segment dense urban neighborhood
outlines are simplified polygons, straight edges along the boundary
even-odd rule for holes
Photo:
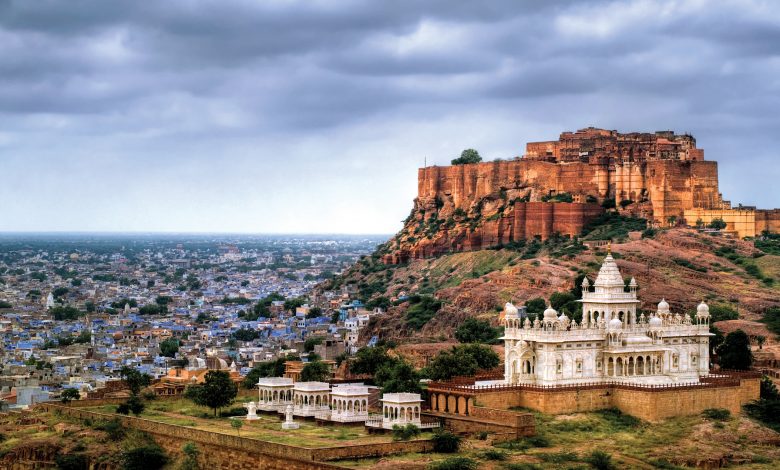
[[[151,376],[157,394],[181,393],[186,380],[197,381],[209,370],[226,370],[238,383],[257,365],[285,357],[294,371],[313,359],[326,364],[331,375],[346,353],[355,351],[360,328],[382,309],[368,309],[346,289],[313,296],[312,287],[335,275],[375,248],[383,237],[271,236],[214,236],[4,235],[0,240],[0,399],[4,408],[21,408],[76,392],[83,398],[109,397],[120,392],[123,367]]]

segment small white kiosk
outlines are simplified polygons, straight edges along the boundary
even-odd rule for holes
[[[382,427],[386,429],[392,429],[394,425],[398,425],[403,426],[411,423],[421,428],[421,419],[420,415],[421,407],[421,395],[416,393],[385,393],[382,398]]]
[[[271,411],[284,412],[287,405],[293,404],[293,389],[294,385],[292,379],[283,377],[270,377],[266,378],[260,378],[257,384],[259,391],[259,400],[257,405],[257,409],[265,411]]]
[[[331,392],[330,398],[331,412],[330,420],[337,422],[365,422],[368,418],[369,387],[361,384],[346,384],[344,385],[336,385]]]
[[[313,417],[328,413],[330,409],[329,405],[330,385],[324,382],[296,382],[293,387],[293,396],[294,416]]]

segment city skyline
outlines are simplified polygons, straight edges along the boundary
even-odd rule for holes
[[[417,167],[447,164],[465,148],[477,148],[485,161],[521,155],[528,141],[557,139],[559,132],[591,126],[628,131],[674,130],[693,133],[707,160],[718,161],[721,192],[731,202],[768,208],[779,205],[773,183],[780,177],[777,103],[780,7],[770,2],[724,2],[716,6],[703,2],[494,2],[489,5],[443,2],[377,4],[366,2],[174,2],[156,5],[83,1],[36,4],[0,1],[0,197],[0,232],[324,233],[387,234],[398,232],[416,194]]]

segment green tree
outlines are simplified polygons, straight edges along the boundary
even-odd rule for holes
[[[183,455],[184,453],[184,458],[179,467],[179,470],[199,470],[198,457],[200,453],[197,445],[191,442],[188,442],[183,445],[182,450]]]
[[[470,376],[475,374],[479,370],[489,370],[498,366],[499,362],[498,355],[488,347],[477,344],[465,344],[454,347],[449,351],[443,351],[433,358],[425,370],[426,375],[433,380],[448,380],[456,376]]]
[[[158,304],[154,303],[155,304],[148,304],[141,307],[138,312],[141,315],[158,315],[163,312],[163,308]]]
[[[314,361],[306,364],[301,372],[301,382],[314,381],[326,382],[330,377],[330,373],[328,365],[321,361]]]
[[[151,382],[151,378],[148,374],[142,373],[136,369],[128,366],[123,366],[120,370],[120,376],[128,386],[132,395],[138,395],[143,387],[148,386]]]
[[[714,218],[708,225],[708,227],[714,229],[718,230],[722,230],[726,228],[727,226],[726,222],[721,218]]]
[[[238,390],[237,386],[232,380],[227,372],[211,370],[207,373],[203,384],[190,386],[187,390],[187,394],[188,398],[192,399],[195,403],[212,409],[216,418],[217,409],[230,405],[236,397]]]
[[[80,400],[80,394],[78,390],[73,388],[68,388],[63,390],[61,394],[61,402],[65,404],[69,404],[73,400]]]
[[[55,299],[61,297],[65,295],[69,292],[69,289],[65,287],[58,287],[52,291],[52,294]]]
[[[240,430],[244,423],[241,419],[233,418],[229,421],[231,421],[231,427],[237,431],[238,436],[240,436]]]
[[[377,370],[386,364],[393,361],[387,353],[387,348],[382,346],[377,346],[373,347],[363,347],[358,350],[354,358],[349,364],[349,369],[352,374],[365,374],[372,375],[376,374]]]
[[[421,391],[419,375],[410,364],[402,360],[396,360],[395,362],[384,364],[377,372],[374,377],[374,382],[381,387],[383,393],[420,393]]]
[[[467,164],[478,163],[482,161],[481,157],[477,151],[473,149],[466,149],[461,152],[460,157],[452,160],[451,163],[453,165],[460,165]]]
[[[753,357],[750,345],[750,341],[748,336],[743,330],[737,330],[728,334],[721,345],[716,350],[718,356],[720,366],[725,369],[744,370],[750,369],[753,361]]]
[[[275,360],[263,362],[256,364],[250,372],[246,376],[243,383],[244,388],[250,389],[254,389],[259,379],[263,377],[280,377],[284,375],[286,358],[280,358]]]
[[[437,429],[431,439],[433,443],[433,448],[434,452],[443,453],[455,453],[459,450],[461,442],[460,436],[443,429]]]
[[[314,349],[315,346],[320,344],[323,342],[324,338],[319,336],[314,336],[316,337],[311,337],[306,339],[304,343],[304,351],[308,353],[311,353]]]
[[[232,336],[237,340],[246,342],[254,340],[260,337],[260,333],[256,330],[245,328],[241,328],[233,333]]]
[[[160,354],[163,356],[173,358],[179,350],[179,341],[174,338],[168,338],[160,343]]]
[[[484,343],[491,344],[495,342],[501,333],[499,329],[492,327],[488,321],[476,319],[470,316],[455,330],[455,338],[462,343]]]
[[[76,308],[71,306],[55,306],[49,310],[49,314],[51,314],[55,320],[61,321],[62,320],[74,320],[81,316],[83,313]]]
[[[526,309],[528,313],[534,313],[541,314],[546,308],[546,303],[544,299],[540,297],[537,297],[526,302]]]

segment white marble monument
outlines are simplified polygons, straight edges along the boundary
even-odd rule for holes
[[[293,405],[287,405],[285,412],[285,421],[282,425],[282,429],[288,430],[299,429],[299,424],[293,421]]]
[[[656,311],[648,316],[638,313],[637,284],[633,277],[626,286],[611,253],[606,256],[593,285],[586,277],[582,283],[582,321],[578,323],[548,306],[542,317],[531,321],[525,313],[510,303],[505,306],[502,322],[505,327],[505,382],[509,384],[570,385],[615,381],[643,384],[669,384],[685,382],[698,382],[700,376],[709,374],[709,308],[704,302],[700,303],[694,319],[687,314],[672,313],[669,305],[664,299],[659,303]]]
[[[247,420],[256,420],[260,418],[257,415],[257,409],[256,405],[254,401],[250,401],[250,402],[244,404],[243,406],[247,409],[248,413],[246,419]]]

